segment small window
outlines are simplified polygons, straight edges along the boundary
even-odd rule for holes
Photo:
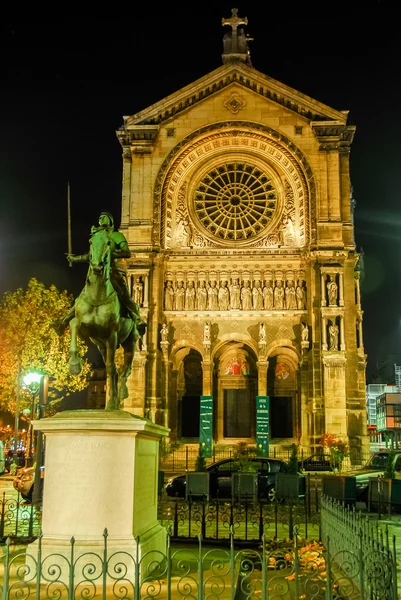
[[[166,129],[167,133],[167,137],[175,137],[175,128],[168,128]]]
[[[302,135],[303,129],[303,128],[304,127],[296,125],[298,126],[295,126],[295,134],[298,135]]]

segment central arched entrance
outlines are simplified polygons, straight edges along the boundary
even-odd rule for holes
[[[214,396],[217,400],[217,418],[215,422],[215,439],[220,442],[233,443],[237,440],[245,440],[250,441],[255,438],[255,406],[257,386],[257,379],[255,365],[255,358],[250,350],[244,344],[236,342],[229,342],[220,349],[215,361],[217,377],[214,384],[215,389]]]

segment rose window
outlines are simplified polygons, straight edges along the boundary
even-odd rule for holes
[[[277,191],[273,186],[271,178],[258,167],[241,162],[231,162],[213,169],[200,181],[195,192],[195,211],[200,222],[208,232],[223,240],[245,240],[258,234],[268,226],[274,215],[277,205]]]

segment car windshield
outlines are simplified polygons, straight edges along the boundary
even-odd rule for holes
[[[384,470],[386,466],[388,454],[386,453],[379,453],[381,454],[376,454],[371,457],[366,466],[368,468],[376,469],[380,470]]]

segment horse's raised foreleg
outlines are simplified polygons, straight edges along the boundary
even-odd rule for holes
[[[120,402],[118,396],[118,373],[115,362],[115,355],[117,347],[117,333],[113,332],[106,343],[106,359],[105,363],[108,383],[108,397],[106,405],[106,410],[119,410],[120,406]]]
[[[77,375],[81,372],[82,366],[82,362],[78,354],[78,346],[77,341],[78,333],[79,321],[75,316],[70,322],[71,340],[70,347],[70,351],[69,370],[72,375]]]
[[[132,363],[134,356],[135,347],[138,336],[133,332],[127,339],[123,344],[124,356],[124,360],[123,367],[120,373],[119,384],[119,396],[120,402],[128,397],[128,393],[127,380],[130,375],[132,371]]]

